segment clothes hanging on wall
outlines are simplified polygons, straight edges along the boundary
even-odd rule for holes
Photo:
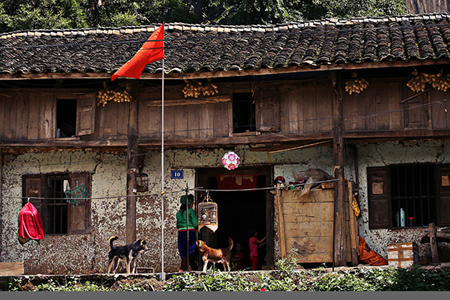
[[[29,202],[24,206],[19,213],[19,231],[18,233],[19,237],[19,241],[22,245],[27,242],[31,239],[36,240],[44,239],[43,223],[40,215],[37,209]]]

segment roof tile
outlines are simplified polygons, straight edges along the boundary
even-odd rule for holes
[[[329,19],[273,25],[263,25],[239,26],[223,25],[219,26],[195,24],[169,23],[165,25],[165,72],[170,73],[184,73],[208,71],[235,70],[269,68],[282,68],[291,66],[352,63],[404,60],[450,58],[450,18],[448,13],[392,17],[339,19],[333,18]],[[0,73],[11,74],[57,72],[71,73],[76,72],[89,73],[102,72],[113,73],[132,57],[143,43],[159,25],[153,24],[146,26],[111,28],[97,28],[53,30],[32,30],[0,34]],[[161,62],[155,62],[145,67],[144,72],[154,73],[161,72]]]

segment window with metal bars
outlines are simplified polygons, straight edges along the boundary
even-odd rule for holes
[[[417,227],[428,226],[428,224],[436,220],[436,196],[435,169],[435,165],[396,165],[390,167],[391,177],[391,191],[392,219],[393,227]]]
[[[369,217],[369,229],[394,228],[399,229],[403,228],[422,227],[427,227],[430,223],[434,223],[438,226],[450,226],[450,220],[448,214],[450,211],[450,166],[446,164],[405,164],[401,165],[394,165],[382,167],[367,167],[368,183]]]
[[[89,192],[91,190],[89,173],[62,173],[58,174],[47,174],[23,175],[23,189],[24,203],[29,199],[39,212],[43,220],[44,230],[44,234],[66,234],[85,233],[90,230],[90,200],[81,199],[77,205],[69,204],[65,191],[83,184]]]

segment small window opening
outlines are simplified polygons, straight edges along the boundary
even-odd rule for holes
[[[56,137],[59,138],[70,137],[74,137],[76,134],[76,125],[77,103],[77,99],[58,99],[57,102],[57,116],[56,114],[57,130]]]
[[[435,221],[436,204],[435,167],[432,165],[398,165],[396,166],[391,166],[391,192],[393,227],[417,227],[428,226],[428,224]]]
[[[233,133],[240,133],[254,131],[256,130],[255,111],[255,102],[252,96],[252,93],[235,93],[232,100],[233,112]]]
[[[68,230],[67,226],[68,214],[68,208],[67,203],[65,198],[64,187],[65,186],[64,182],[69,180],[68,175],[55,175],[53,176],[49,176],[47,182],[48,195],[47,202],[47,225],[45,229],[46,233],[51,234],[65,234]]]

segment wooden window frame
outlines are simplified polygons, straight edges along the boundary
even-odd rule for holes
[[[70,186],[74,187],[77,180],[78,180],[80,186],[83,182],[90,194],[92,189],[91,184],[91,175],[86,172],[82,173],[56,173],[42,174],[22,175],[22,182],[23,206],[28,200],[28,196],[30,201],[38,210],[42,218],[44,225],[44,230],[45,234],[52,235],[81,234],[90,233],[91,227],[91,200],[88,201],[81,199],[78,205],[74,206],[68,203],[67,204],[67,232],[61,233],[54,233],[48,229],[51,225],[48,220],[47,201],[48,196],[47,187],[48,177],[56,175],[68,175]]]
[[[367,167],[367,174],[368,205],[369,209],[369,229],[403,229],[403,227],[393,227],[392,217],[391,180],[390,176],[391,170],[389,165],[383,167]],[[450,181],[450,164],[435,164],[435,169],[436,207],[436,226],[450,226],[450,183],[447,179]],[[445,176],[445,185],[443,179]],[[408,229],[407,225],[404,229]]]

